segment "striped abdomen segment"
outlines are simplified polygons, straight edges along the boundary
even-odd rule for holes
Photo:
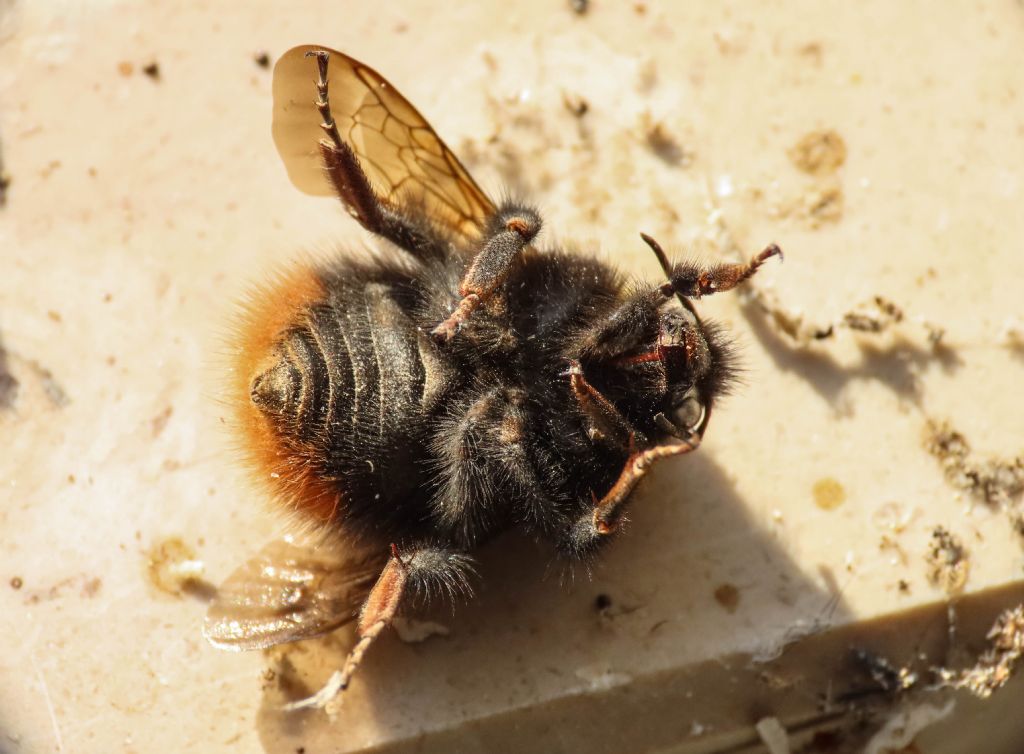
[[[361,442],[375,444],[391,432],[400,416],[414,409],[422,398],[424,377],[422,339],[408,315],[393,296],[390,285],[370,281],[357,288],[347,286],[328,291],[327,297],[309,309],[303,318],[283,334],[276,347],[273,362],[252,380],[250,394],[252,402],[276,422],[280,432],[303,443],[339,449],[339,445],[357,451]]]

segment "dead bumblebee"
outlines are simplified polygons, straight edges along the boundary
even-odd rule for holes
[[[320,705],[346,686],[368,647],[414,594],[467,594],[473,548],[514,526],[549,541],[567,558],[589,558],[615,534],[631,492],[654,461],[697,449],[714,404],[732,378],[729,344],[719,329],[699,318],[690,300],[735,287],[780,250],[773,244],[746,265],[671,265],[657,243],[645,235],[668,277],[660,286],[630,281],[596,258],[531,246],[542,228],[538,212],[517,202],[492,203],[414,107],[374,70],[336,51],[306,46],[290,50],[275,64],[273,137],[293,181],[307,193],[336,195],[364,228],[382,239],[384,250],[371,262],[342,257],[325,266],[297,268],[252,296],[239,332],[234,402],[251,460],[277,496],[305,521],[318,523],[340,547],[303,548],[284,540],[271,545],[227,580],[208,612],[204,635],[218,647],[248,650],[315,636],[358,618],[358,640],[347,661],[318,695],[292,706]]]

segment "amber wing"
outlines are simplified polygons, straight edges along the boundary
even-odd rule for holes
[[[386,79],[369,67],[337,51],[323,47],[306,45],[292,48],[279,59],[274,68],[272,134],[279,153],[295,186],[312,195],[334,195],[334,188],[324,174],[318,144],[324,136],[316,104],[317,60],[306,53],[322,50],[330,53],[328,73],[330,106],[340,134],[357,155],[378,196],[387,203],[418,202],[429,215],[459,233],[472,237],[479,235],[486,219],[495,207],[423,117]]]
[[[313,637],[330,631],[356,618],[360,607],[386,563],[387,555],[339,551],[332,548],[313,549],[282,539],[270,543],[255,557],[235,571],[220,588],[208,610],[204,626],[204,635],[214,645],[222,649],[241,650],[260,649],[281,643]]]

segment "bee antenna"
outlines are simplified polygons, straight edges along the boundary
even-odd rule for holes
[[[684,296],[676,290],[671,281],[673,276],[673,268],[665,252],[659,242],[651,236],[641,231],[640,235],[642,239],[651,249],[657,258],[668,281],[661,286],[662,293],[667,297],[674,293],[681,305],[693,315],[698,323],[702,322],[692,303]]]
[[[672,273],[672,267],[661,245],[651,236],[641,231],[640,235],[642,239],[652,250],[656,256],[667,278],[671,279]]]

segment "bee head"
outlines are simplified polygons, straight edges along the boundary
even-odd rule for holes
[[[664,375],[665,387],[652,421],[660,431],[684,440],[692,435],[703,436],[715,400],[727,392],[735,377],[735,358],[727,338],[716,324],[703,322],[692,307],[669,307],[661,312],[657,341],[651,350],[656,356]]]
[[[702,321],[688,301],[677,305],[672,298],[664,301],[626,337],[611,336],[605,343],[607,350],[599,357],[583,358],[580,367],[590,384],[615,407],[629,425],[657,444],[672,438],[690,440],[703,434],[714,402],[728,391],[735,374],[735,359],[728,340],[721,329],[712,323]]]

